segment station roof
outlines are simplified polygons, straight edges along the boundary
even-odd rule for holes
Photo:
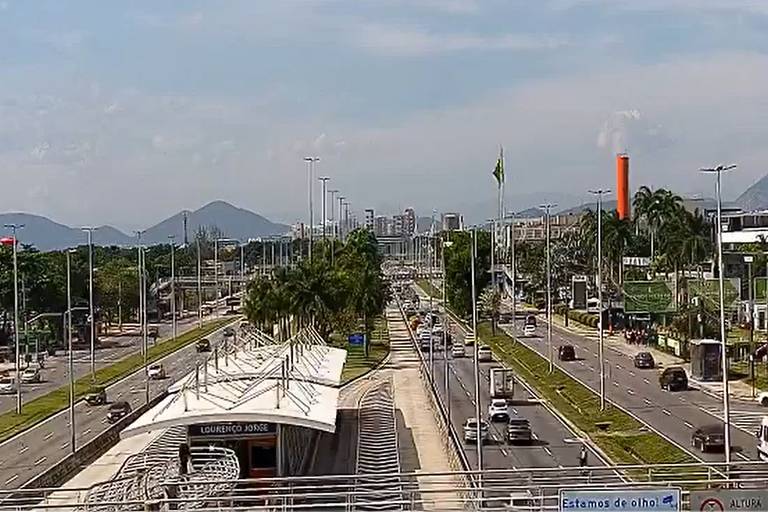
[[[238,341],[220,345],[204,363],[170,387],[168,396],[123,431],[122,438],[150,431],[176,426],[185,426],[206,423],[241,422],[265,422],[294,425],[334,433],[341,375],[346,358],[346,350],[328,347],[312,328],[303,330],[286,342],[277,343],[262,332],[252,328],[240,335]]]

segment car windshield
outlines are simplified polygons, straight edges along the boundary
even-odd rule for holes
[[[36,374],[37,370],[33,369],[25,369],[23,372],[23,374],[28,375],[32,375]]]
[[[108,410],[118,412],[127,409],[127,404],[123,402],[117,402],[119,403],[112,404]]]
[[[0,384],[8,385],[13,383],[13,379],[10,377],[2,377],[4,378],[0,378]]]
[[[491,404],[493,408],[494,407],[506,407],[507,405],[506,401],[502,399],[494,399]]]

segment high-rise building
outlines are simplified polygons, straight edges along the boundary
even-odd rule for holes
[[[374,211],[373,209],[365,209],[365,228],[370,231],[375,232],[374,228],[375,228],[374,222],[375,218]]]
[[[416,225],[417,219],[413,208],[406,208],[404,211],[402,216],[395,216],[397,217],[401,217],[402,227],[397,234],[401,235],[412,236],[416,230]],[[394,222],[397,224],[397,221]]]
[[[374,232],[376,236],[388,236],[390,233],[389,226],[390,222],[388,217],[384,216],[376,216],[374,220]]]
[[[407,215],[394,215],[392,219],[391,235],[396,236],[401,236],[409,234],[407,230],[408,222]]]
[[[462,229],[462,218],[460,214],[456,213],[443,213],[441,217],[443,231],[454,231]]]

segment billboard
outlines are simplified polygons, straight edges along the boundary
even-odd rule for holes
[[[624,512],[665,511],[674,512],[680,510],[681,500],[681,489],[674,487],[668,488],[630,489],[609,490],[597,489],[561,489],[559,493],[559,511],[564,512],[572,510],[582,512]]]
[[[572,291],[571,295],[573,303],[572,308],[579,310],[585,310],[587,307],[587,281],[586,277],[580,276],[574,276],[572,279]]]
[[[688,280],[688,296],[690,300],[696,297],[702,297],[706,306],[712,309],[719,309],[719,281],[716,277],[711,279],[697,280]],[[726,278],[724,281],[724,304],[726,309],[734,310],[738,308],[740,297],[741,284],[739,278]]]
[[[674,281],[669,281],[657,280],[655,281],[628,281],[624,283],[624,291],[625,313],[663,313],[676,311],[676,300],[675,285]]]

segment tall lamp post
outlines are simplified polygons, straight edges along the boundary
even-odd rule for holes
[[[475,404],[476,438],[477,451],[478,471],[482,473],[483,467],[483,450],[481,430],[480,380],[479,371],[478,345],[477,330],[477,297],[475,271],[477,252],[477,232],[475,227],[472,231],[471,262],[471,283],[472,305],[472,331],[474,343],[473,352],[473,362],[474,382]]]
[[[730,417],[727,351],[725,320],[724,295],[723,256],[722,248],[721,177],[722,173],[736,168],[735,164],[729,165],[719,165],[713,168],[701,168],[700,172],[716,174],[717,218],[717,240],[718,262],[719,288],[720,316],[721,351],[722,380],[723,388],[723,409],[725,428],[725,463],[729,464],[731,460],[730,433]]]
[[[12,230],[14,282],[14,339],[15,343],[16,393],[16,413],[21,415],[22,406],[22,402],[20,378],[21,359],[20,354],[19,327],[19,322],[18,265],[17,255],[18,247],[17,230],[24,228],[24,224],[18,224],[13,223],[9,224],[5,224],[4,227]]]
[[[89,255],[89,310],[90,332],[90,363],[91,377],[92,381],[95,381],[95,322],[94,303],[93,258],[93,232],[98,228],[92,227],[82,227],[81,230],[87,233],[87,239]]]
[[[338,208],[338,217],[337,221],[338,229],[338,235],[339,241],[343,242],[343,227],[342,223],[343,213],[343,207],[344,201],[347,197],[339,195],[337,199],[339,203]]]
[[[304,157],[304,161],[308,163],[308,192],[309,214],[309,259],[312,260],[314,229],[313,197],[314,175],[314,164],[320,160],[320,158],[311,156],[307,157]]]
[[[589,190],[589,192],[597,197],[597,217],[598,221],[597,238],[597,251],[598,255],[596,284],[598,289],[599,315],[598,330],[598,353],[600,369],[600,406],[601,410],[605,410],[606,397],[605,384],[604,342],[603,316],[603,301],[602,270],[602,198],[603,194],[611,193],[608,189]]]
[[[547,295],[546,305],[547,309],[547,333],[548,351],[549,373],[553,372],[554,368],[552,340],[552,322],[551,271],[551,244],[550,219],[551,209],[557,206],[556,204],[547,203],[540,206],[545,212],[546,234],[546,277],[547,281],[546,285]]]
[[[200,238],[196,236],[197,267],[197,287],[198,309],[198,327],[202,327],[202,319],[203,315],[202,302],[203,297],[202,294],[202,263],[200,247]]]
[[[324,176],[317,179],[321,182],[322,198],[321,204],[322,216],[322,237],[324,241],[326,238],[327,213],[326,208],[327,186],[327,181],[331,178]]]
[[[332,239],[337,236],[337,232],[334,221],[334,217],[335,195],[340,191],[336,189],[331,189],[327,191],[330,195],[330,199],[329,218],[331,225],[331,237]]]
[[[171,251],[170,255],[171,271],[171,304],[172,326],[172,338],[175,340],[177,336],[176,301],[175,278],[175,235],[169,235],[170,247]]]
[[[70,443],[71,453],[75,453],[76,449],[75,422],[75,391],[74,384],[75,380],[74,373],[72,323],[71,275],[71,256],[73,249],[66,252],[67,293],[67,327],[68,349],[69,404],[70,436]]]

